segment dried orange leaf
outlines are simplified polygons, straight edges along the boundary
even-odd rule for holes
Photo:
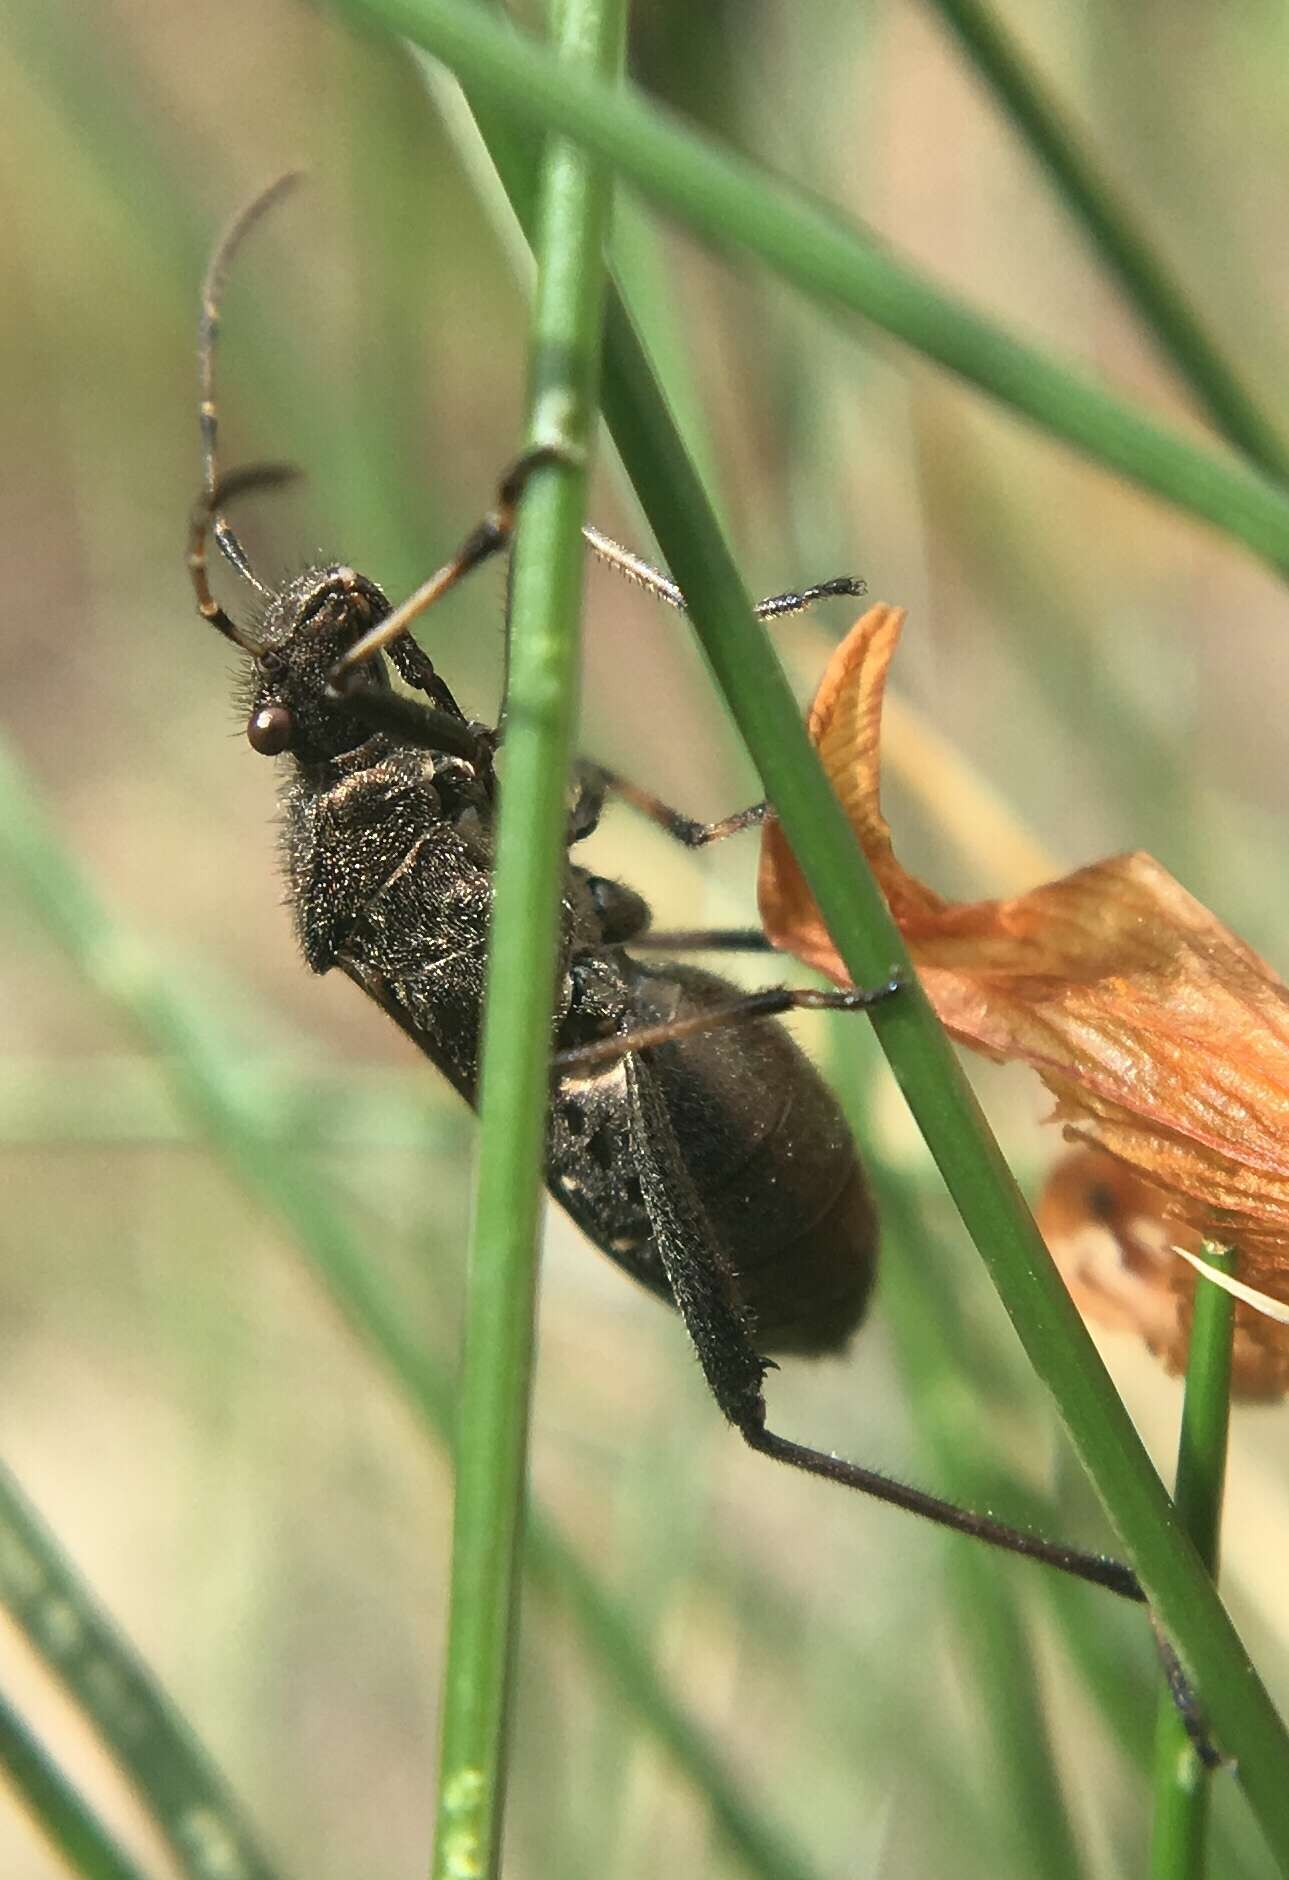
[[[892,907],[934,1007],[955,1038],[1000,1060],[1019,1059],[1034,1068],[1057,1097],[1055,1114],[1072,1134],[1106,1150],[1167,1196],[1173,1212],[1204,1236],[1239,1248],[1242,1278],[1275,1295],[1289,1296],[1289,988],[1148,854],[1119,855],[1007,900],[952,904],[899,866],[880,806],[880,716],[886,673],[904,621],[903,610],[878,605],[861,618],[830,661],[809,716],[810,735]],[[780,827],[772,819],[764,829],[759,890],[762,917],[770,940],[842,983],[849,981]]]

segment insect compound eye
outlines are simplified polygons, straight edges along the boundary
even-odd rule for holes
[[[247,725],[247,738],[253,749],[261,755],[272,756],[280,754],[289,748],[295,730],[294,717],[289,708],[280,703],[271,703],[257,709],[251,716]]]

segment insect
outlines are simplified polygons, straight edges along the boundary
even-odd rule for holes
[[[655,950],[648,906],[630,887],[568,861],[564,882],[546,1163],[549,1191],[600,1249],[647,1288],[679,1310],[717,1404],[751,1448],[1140,1601],[1136,1576],[1118,1561],[1046,1541],[770,1431],[762,1388],[774,1353],[819,1354],[842,1351],[865,1315],[874,1272],[878,1223],[864,1172],[835,1098],[777,1018],[797,1006],[862,1009],[899,991],[893,983],[868,993],[775,989],[749,995],[706,969],[638,957]],[[293,179],[281,178],[242,212],[215,251],[204,286],[199,345],[204,486],[189,525],[188,564],[200,614],[246,656],[243,694],[252,749],[282,764],[283,847],[289,895],[301,948],[312,971],[341,970],[381,1007],[468,1101],[474,1101],[492,886],[496,754],[504,731],[467,718],[426,652],[405,631],[411,617],[507,542],[530,456],[504,480],[496,506],[446,565],[396,611],[373,582],[341,562],[310,569],[274,591],[261,584],[224,511],[238,498],[291,474],[272,465],[219,476],[214,364],[222,284],[241,238]],[[600,767],[580,766],[569,821],[569,851],[595,827],[607,796],[618,792],[691,847],[760,822],[764,804],[702,826]],[[231,567],[263,597],[256,628],[241,625],[212,595],[206,562],[212,536]],[[595,550],[676,606],[684,599],[663,574],[589,530]],[[863,591],[846,579],[761,603],[762,615],[795,611],[822,594]],[[676,951],[723,936],[669,936]]]

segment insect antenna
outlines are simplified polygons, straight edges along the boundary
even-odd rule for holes
[[[222,505],[249,490],[278,487],[300,474],[293,466],[282,464],[264,464],[247,467],[230,474],[202,492],[194,505],[190,520],[186,561],[200,615],[240,648],[253,655],[259,650],[257,643],[226,611],[215,598],[210,588],[207,564],[207,540],[212,531],[218,536],[217,516]]]
[[[199,385],[199,417],[203,462],[203,485],[208,526],[228,562],[263,596],[268,591],[254,572],[241,542],[221,512],[221,496],[228,496],[231,479],[220,484],[217,453],[218,414],[214,386],[215,354],[220,322],[220,305],[229,270],[241,243],[260,218],[300,181],[303,172],[291,170],[275,179],[236,216],[214,250],[203,282],[198,345]],[[221,624],[203,605],[203,615]]]

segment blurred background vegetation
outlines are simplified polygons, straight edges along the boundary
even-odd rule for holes
[[[57,832],[113,912],[197,999],[283,1162],[336,1200],[395,1316],[448,1368],[455,1358],[472,1121],[350,985],[315,980],[298,963],[275,869],[272,771],[241,740],[225,645],[196,621],[183,566],[184,521],[198,481],[193,338],[203,261],[229,214],[276,172],[303,164],[313,181],[245,250],[226,301],[221,376],[225,460],[291,459],[309,480],[247,514],[242,531],[264,572],[341,555],[400,596],[460,539],[516,445],[524,369],[525,287],[450,84],[297,0],[199,9],[158,0],[17,0],[0,21],[4,486],[3,724]],[[2,1456],[221,1764],[287,1874],[410,1876],[427,1848],[450,1487],[447,1464],[335,1311],[281,1224],[195,1126],[168,1059],[63,949],[8,863],[0,875],[0,1153],[4,1194]],[[624,201],[621,225],[650,294],[654,340],[754,589],[765,592],[851,570],[911,611],[895,686],[955,752],[886,792],[903,858],[948,891],[987,895],[1020,886],[1014,856],[944,831],[966,767],[1053,868],[1144,845],[1282,971],[1289,967],[1280,848],[1289,657],[1280,584],[1242,551],[1076,459],[889,343],[840,328],[753,266],[720,261]],[[721,1425],[675,1322],[549,1217],[533,1459],[536,1491],[634,1618],[671,1685],[808,1876],[1140,1872],[1156,1667],[1140,1616],[753,1459]],[[1202,435],[1192,409],[930,4],[653,4],[637,8],[633,74],[680,110],[837,202],[970,301]],[[1031,52],[1282,429],[1289,24],[1271,0],[1226,7],[1041,3],[1011,10]],[[873,1320],[847,1364],[789,1365],[772,1382],[778,1428],[1096,1544],[1106,1531],[864,1036],[815,1034],[866,1116],[887,1208],[886,1273]],[[688,1771],[661,1750],[558,1600],[531,1596],[524,1631],[506,1871],[519,1876],[745,1872]],[[757,794],[679,620],[595,571],[588,611],[583,747],[705,817]],[[1225,1545],[1225,1591],[1273,1692],[1288,1698],[1282,1410],[1237,1413]],[[694,860],[615,810],[589,854],[644,889],[664,925],[743,924],[753,917],[754,840]],[[126,1793],[16,1632],[3,1633],[0,1682],[125,1839],[165,1870]],[[425,635],[467,711],[495,713],[502,662],[502,576],[484,573],[442,608]],[[1058,1149],[1037,1087],[1001,1071],[980,1078],[989,1113],[1031,1190]],[[1170,1471],[1180,1393],[1130,1340],[1103,1349],[1161,1468]],[[1214,1873],[1271,1872],[1237,1795],[1219,1780]],[[36,1880],[63,1871],[16,1808],[0,1800],[0,1871]],[[782,629],[804,697],[845,611]],[[606,454],[595,512],[600,525],[649,551]]]

